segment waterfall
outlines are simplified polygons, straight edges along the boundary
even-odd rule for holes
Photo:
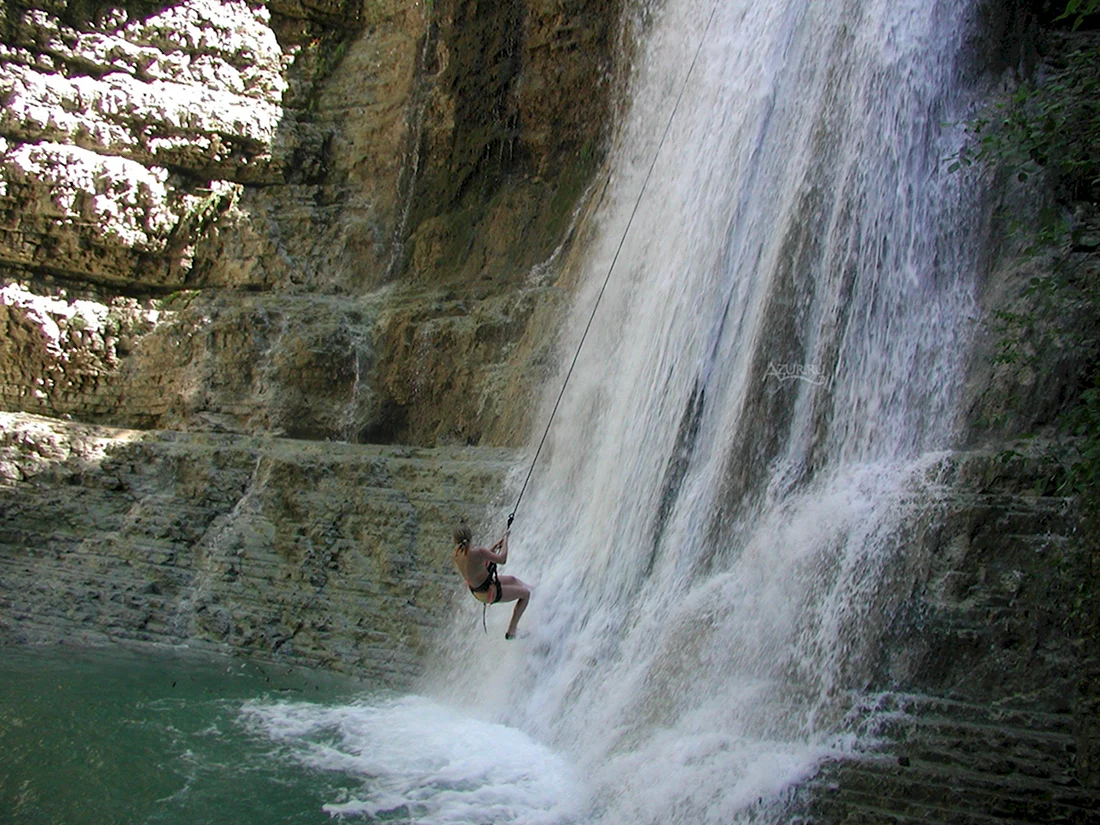
[[[324,745],[304,744],[307,763],[363,766],[366,788],[329,806],[332,814],[407,817],[419,822],[724,823],[761,818],[826,755],[846,747],[841,722],[881,661],[875,639],[909,586],[904,524],[920,508],[921,484],[952,441],[980,268],[981,197],[973,180],[944,170],[963,137],[951,124],[965,119],[978,93],[967,86],[966,52],[977,25],[976,3],[959,0],[667,0],[638,12],[644,34],[630,92],[630,113],[620,132],[575,308],[561,339],[562,360],[571,358],[637,202],[638,208],[517,516],[508,570],[534,586],[525,640],[503,641],[510,606],[489,609],[489,637],[480,634],[481,606],[464,599],[426,692],[375,707],[324,709],[279,706],[257,710],[278,737],[322,736]],[[679,104],[641,201],[638,194],[678,98]],[[547,415],[566,371],[547,390]],[[488,545],[504,517],[476,537]]]
[[[721,0],[692,74],[684,81],[713,5],[699,0],[668,0],[653,11],[595,245],[562,350],[570,356],[607,270],[676,97],[683,96],[519,512],[508,569],[536,587],[525,621],[532,635],[516,647],[469,639],[468,614],[461,622],[463,658],[446,672],[447,693],[569,755],[585,779],[586,811],[598,822],[728,822],[736,811],[798,778],[835,736],[835,724],[862,679],[902,549],[898,531],[924,467],[950,445],[975,301],[980,207],[972,182],[943,170],[962,136],[947,124],[964,119],[973,94],[964,87],[963,50],[976,22],[971,4],[957,0]],[[500,634],[510,609],[497,607],[491,634]]]

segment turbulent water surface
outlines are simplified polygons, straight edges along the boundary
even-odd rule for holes
[[[0,822],[16,825],[202,825],[209,823],[248,825],[325,823],[341,817],[365,821],[444,822],[559,821],[571,804],[575,777],[565,759],[516,728],[463,716],[438,701],[416,696],[397,696],[329,675],[177,651],[72,650],[60,647],[6,649],[0,657]]]
[[[307,694],[274,695],[224,679],[214,693],[183,701],[166,687],[131,712],[116,702],[114,727],[135,740],[120,770],[144,806],[128,822],[310,822],[327,818],[428,823],[728,823],[777,811],[784,792],[844,743],[842,719],[879,660],[875,637],[906,585],[905,532],[941,453],[950,448],[981,258],[979,197],[963,176],[946,174],[943,160],[956,152],[972,97],[963,61],[977,22],[973,2],[953,0],[667,0],[646,11],[629,118],[617,139],[611,182],[563,351],[571,358],[681,90],[683,96],[518,515],[509,569],[537,588],[521,643],[502,641],[509,608],[493,607],[486,638],[473,600],[458,614],[421,695],[321,701]],[[115,792],[97,788],[96,766],[110,759],[110,738],[94,724],[80,730],[99,745],[76,744],[47,758],[87,773],[96,805]],[[6,793],[47,807],[68,780],[48,771]],[[196,819],[186,806],[202,796],[241,815]],[[26,733],[5,703],[7,737]],[[162,766],[156,777],[139,772],[146,752]]]

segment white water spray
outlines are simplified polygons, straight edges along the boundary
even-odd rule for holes
[[[576,342],[618,244],[674,100],[684,90],[681,104],[518,515],[509,570],[535,586],[526,641],[509,646],[501,639],[510,608],[493,608],[489,640],[473,636],[472,600],[452,634],[458,653],[434,689],[441,698],[536,740],[571,764],[570,813],[545,800],[507,819],[629,823],[730,823],[800,779],[836,744],[836,725],[873,664],[875,634],[904,578],[902,529],[923,472],[951,442],[980,258],[978,197],[964,177],[947,175],[942,160],[955,152],[962,135],[943,124],[965,119],[970,102],[959,67],[975,13],[961,0],[721,0],[690,80],[683,82],[712,6],[699,0],[666,0],[650,22],[626,124],[613,159],[613,178],[572,324]],[[527,746],[502,755],[539,769]],[[422,807],[417,822],[456,820]]]

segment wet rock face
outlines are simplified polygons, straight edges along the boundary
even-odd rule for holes
[[[423,126],[424,162],[417,177],[416,207],[427,217],[444,213],[476,190],[490,196],[514,173],[552,177],[586,152],[594,152],[603,135],[615,69],[612,58],[617,32],[614,2],[596,8],[582,0],[539,2],[507,0],[490,5],[472,0],[439,0],[427,37],[424,64],[430,115]]]
[[[1100,808],[1100,777],[1097,770],[1097,616],[1100,603],[1089,584],[1097,579],[1096,524],[1082,517],[1080,500],[1060,494],[1056,466],[1034,446],[1019,445],[1032,453],[954,452],[940,470],[941,498],[929,496],[913,514],[896,568],[897,600],[882,614],[881,633],[860,688],[864,691],[838,726],[857,735],[857,751],[830,761],[796,795],[789,818],[806,823],[912,821],[941,823],[1028,822],[1093,823]]]
[[[6,2],[2,16],[0,142],[0,405],[6,409],[126,426],[284,433],[302,437],[414,442],[515,443],[526,424],[527,400],[539,376],[563,294],[556,288],[585,193],[598,167],[609,120],[619,5],[543,0],[489,4],[458,0],[433,3],[178,0],[174,2],[55,3]],[[449,380],[451,357],[438,347],[454,344],[462,361],[455,380]]]

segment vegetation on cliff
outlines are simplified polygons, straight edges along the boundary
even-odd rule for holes
[[[1096,205],[1100,197],[1100,32],[1079,30],[1097,22],[1098,0],[1071,0],[1043,36],[1041,66],[1035,74],[966,125],[971,139],[950,164],[951,171],[976,164],[997,170],[1024,184],[1041,175],[1049,192],[1036,223],[1014,220],[1009,232],[1021,243],[1021,257],[1042,261],[1040,270],[1027,281],[1021,305],[996,310],[994,323],[1000,338],[997,362],[1037,372],[1056,359],[1069,366],[1058,409],[1051,421],[1034,420],[1033,425],[1052,425],[1056,432],[1070,436],[1057,449],[1066,471],[1059,481],[1066,491],[1081,494],[1094,513],[1100,476],[1100,218]]]
[[[1100,612],[1100,460],[1100,145],[1100,0],[1071,0],[1048,14],[1049,27],[1040,33],[1040,66],[1031,78],[968,124],[971,142],[952,162],[955,169],[976,164],[1006,174],[1019,185],[1039,193],[1041,205],[1032,221],[1010,220],[1009,231],[1029,274],[1018,300],[995,309],[993,324],[1000,341],[996,359],[1005,371],[1055,376],[1047,385],[1057,397],[1040,400],[1036,392],[1022,393],[1014,401],[1021,412],[1016,421],[1049,434],[1046,463],[1059,469],[1044,483],[1048,492],[1073,497],[1077,506],[1072,552],[1060,555],[1057,564],[1071,584],[1063,596],[1058,631],[1074,641],[1078,659],[1077,720],[1078,774],[1089,787],[1100,783],[1100,730],[1096,722],[1100,704],[1094,685],[1100,672],[1100,644],[1094,635]]]

